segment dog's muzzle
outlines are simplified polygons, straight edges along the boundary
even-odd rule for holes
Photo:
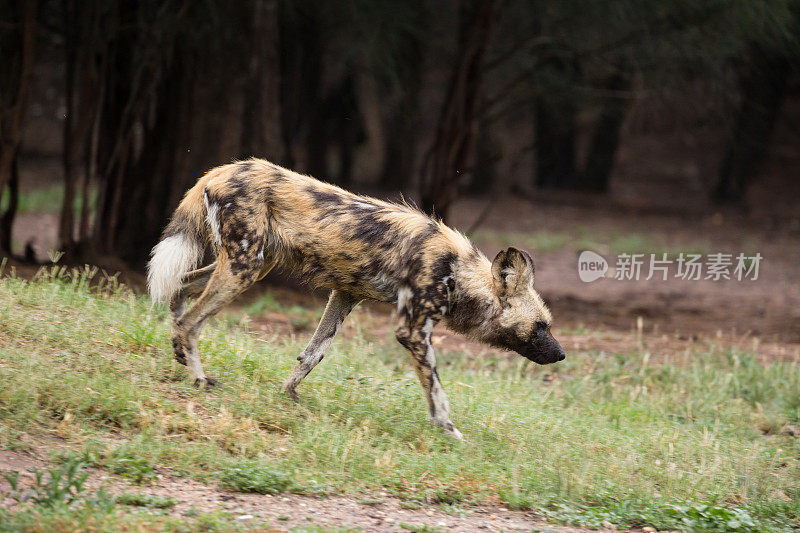
[[[521,355],[534,362],[541,365],[549,364],[561,361],[565,359],[566,355],[563,349],[556,339],[548,331],[543,334],[537,335],[534,342],[516,351]]]

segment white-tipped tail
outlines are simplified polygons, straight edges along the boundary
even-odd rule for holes
[[[183,276],[188,272],[196,268],[203,254],[203,248],[192,235],[182,234],[175,234],[164,239],[155,246],[151,253],[151,259],[148,265],[147,284],[149,293],[153,301],[168,303],[177,292],[181,289]]]

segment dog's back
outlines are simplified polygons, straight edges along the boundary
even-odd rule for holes
[[[251,160],[216,168],[209,179],[202,178],[209,227],[218,246],[226,241],[254,243],[262,226],[266,234],[262,256],[274,257],[278,265],[298,273],[303,281],[319,287],[346,290],[355,296],[390,302],[396,301],[398,292],[404,286],[414,287],[428,283],[433,278],[446,276],[456,255],[461,252],[471,253],[472,245],[464,237],[408,205],[392,203],[354,194],[337,187],[260,160]]]

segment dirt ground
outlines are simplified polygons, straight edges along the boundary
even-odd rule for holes
[[[295,527],[314,525],[325,526],[346,526],[367,531],[407,531],[400,524],[420,526],[458,532],[479,531],[534,531],[558,533],[586,531],[582,529],[548,524],[532,513],[509,510],[498,503],[466,508],[458,514],[448,513],[435,506],[425,506],[415,509],[401,508],[401,501],[384,493],[367,495],[362,500],[335,496],[322,499],[293,495],[265,495],[236,493],[172,476],[168,471],[161,471],[157,484],[140,486],[130,484],[124,479],[93,469],[86,484],[87,490],[96,490],[102,486],[111,494],[139,493],[176,499],[178,503],[168,510],[171,516],[179,517],[189,513],[227,512],[241,522],[254,526],[267,523],[263,531],[283,532]],[[0,451],[0,471],[21,471],[20,486],[26,488],[32,485],[35,471],[49,466],[33,452],[27,453]],[[9,490],[8,482],[1,480],[0,489]],[[0,500],[0,504],[13,505],[13,500],[4,501]]]

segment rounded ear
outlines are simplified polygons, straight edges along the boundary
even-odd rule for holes
[[[503,297],[511,295],[524,286],[533,282],[534,272],[535,269],[532,257],[526,251],[512,247],[500,251],[492,262],[492,272],[494,285],[494,289],[498,296]]]

